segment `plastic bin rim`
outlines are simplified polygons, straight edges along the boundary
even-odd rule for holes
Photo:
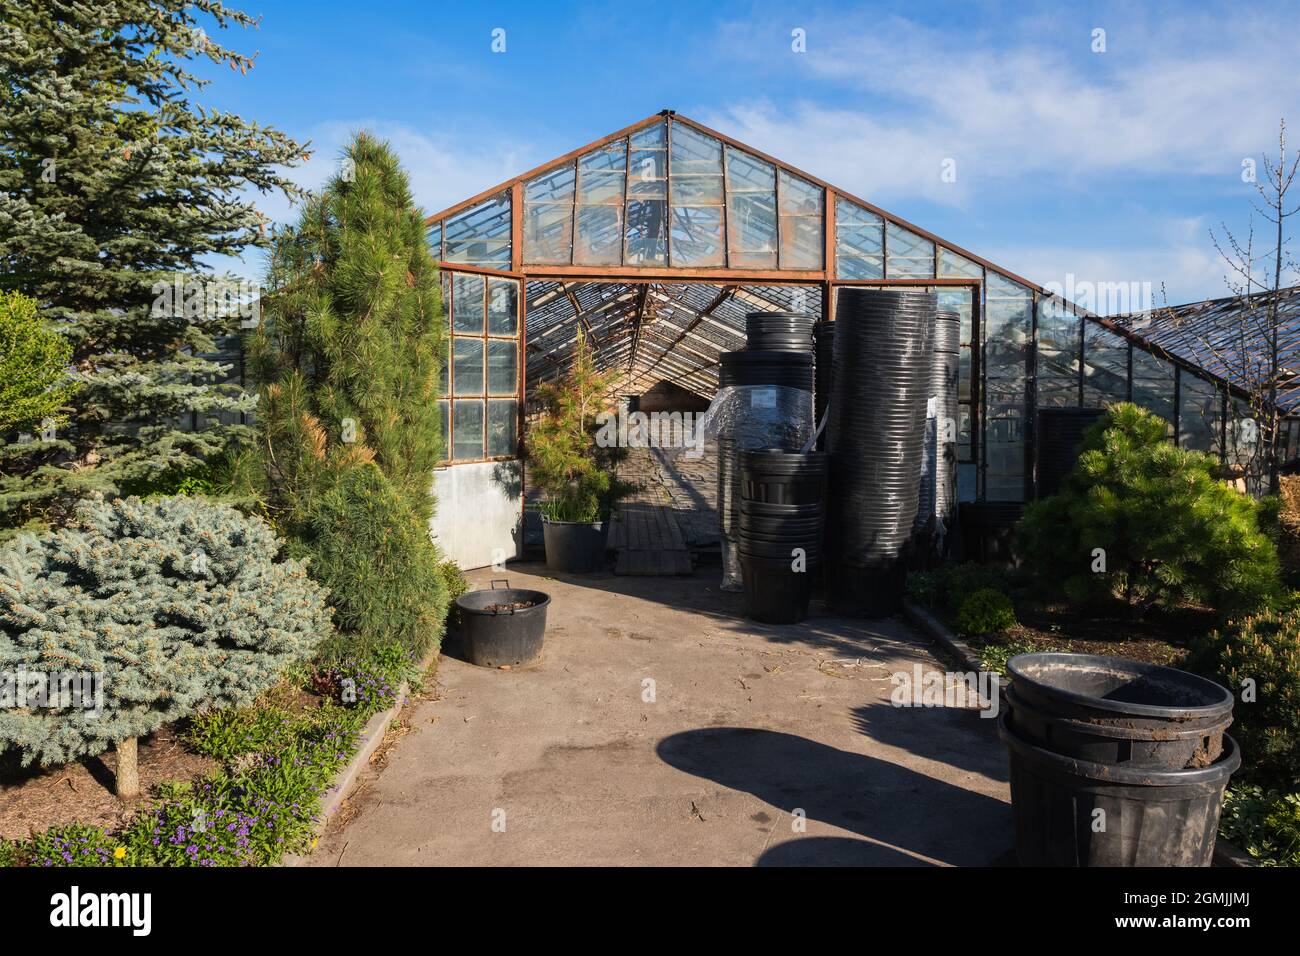
[[[1171,709],[1189,712],[1194,716],[1209,716],[1225,709],[1231,710],[1235,700],[1231,692],[1214,682],[1194,674],[1162,665],[1108,656],[1059,652],[1036,652],[1012,657],[1007,663],[1007,671],[1013,682],[1019,679],[1026,684],[1045,688],[1046,692],[1072,703],[1098,710],[1135,716],[1169,718]],[[1176,675],[1180,681],[1217,692],[1218,702],[1191,706],[1159,705],[1114,701],[1087,695],[1046,684],[1026,671],[1026,665],[1032,660],[1046,665],[1061,664],[1103,667],[1113,670],[1121,669],[1130,671],[1135,678],[1165,672]]]

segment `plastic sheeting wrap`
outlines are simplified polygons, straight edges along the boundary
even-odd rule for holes
[[[800,451],[813,435],[813,394],[807,390],[775,385],[745,385],[720,388],[699,423],[706,440],[716,440],[719,445],[719,464],[718,509],[720,525],[723,574],[721,586],[723,590],[738,591],[743,587],[736,543],[740,471],[736,457],[739,452],[763,448],[778,448],[790,451]]]

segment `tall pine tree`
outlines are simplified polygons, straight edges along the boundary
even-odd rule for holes
[[[203,259],[214,254],[232,254],[265,242],[266,219],[255,207],[252,194],[274,190],[298,194],[282,170],[302,160],[305,148],[279,131],[203,106],[195,98],[208,82],[191,70],[204,60],[245,73],[254,61],[213,41],[202,28],[254,27],[254,19],[212,0],[0,0],[0,283],[31,296],[72,344],[71,371],[79,387],[64,425],[35,441],[19,443],[0,435],[0,528],[38,517],[62,517],[76,499],[93,490],[114,494],[190,469],[223,450],[240,432],[239,413],[251,410],[254,401],[232,382],[232,363],[212,360],[220,337],[237,332],[241,318]]]
[[[438,271],[427,244],[422,213],[414,205],[405,173],[387,145],[362,132],[350,144],[334,178],[305,204],[298,226],[276,236],[266,290],[264,323],[248,337],[249,371],[260,387],[258,462],[267,509],[299,555],[310,558],[313,576],[329,586],[344,644],[332,650],[354,650],[398,640],[418,654],[439,638],[446,601],[429,532],[432,472],[440,456],[441,428],[437,389],[446,333]]]

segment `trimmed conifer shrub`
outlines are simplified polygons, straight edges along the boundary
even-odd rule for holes
[[[323,651],[330,659],[399,640],[412,653],[421,654],[440,639],[448,601],[429,527],[432,478],[442,442],[437,383],[446,335],[437,268],[428,248],[421,210],[413,204],[407,178],[388,145],[360,132],[348,147],[340,173],[306,204],[298,225],[276,237],[268,280],[263,325],[248,337],[249,368],[259,387],[259,448],[251,482],[264,510],[289,541],[292,555],[312,559],[312,575],[330,587],[339,633]]]
[[[0,693],[12,697],[0,711],[0,747],[17,747],[24,762],[50,765],[118,748],[118,794],[127,798],[138,792],[134,740],[172,721],[202,709],[245,705],[277,682],[285,669],[310,657],[331,629],[324,589],[308,578],[301,562],[278,559],[282,544],[263,521],[197,497],[82,502],[70,526],[38,536],[22,535],[0,550]],[[97,695],[87,684],[63,685],[64,674],[93,675],[99,682]],[[82,693],[55,697],[54,692],[75,686]]]
[[[1278,597],[1280,586],[1276,546],[1260,528],[1258,503],[1216,479],[1217,462],[1209,455],[1175,447],[1167,439],[1167,422],[1134,404],[1118,403],[1088,432],[1075,468],[1059,493],[1029,506],[1017,534],[1017,551],[1047,593],[1062,593],[1080,607],[1117,598],[1136,612],[1190,602],[1226,612],[1255,610]]]
[[[314,496],[290,551],[310,558],[311,575],[330,589],[338,633],[321,647],[320,654],[330,660],[367,653],[396,642],[420,656],[440,639],[444,627],[446,585],[426,526],[407,496],[401,494],[373,462],[342,471],[334,486]]]

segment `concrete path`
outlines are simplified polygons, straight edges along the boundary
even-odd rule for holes
[[[532,668],[506,671],[477,668],[454,657],[455,644],[446,648],[437,676],[440,698],[414,707],[411,732],[393,747],[386,767],[354,798],[349,823],[330,825],[310,865],[981,865],[1004,861],[1012,844],[1006,758],[993,724],[972,710],[895,708],[890,703],[890,674],[920,666],[943,670],[927,643],[896,618],[878,623],[820,616],[791,628],[756,625],[739,617],[739,596],[717,590],[717,569],[705,568],[688,578],[546,577],[541,565],[511,565],[510,583],[551,593],[546,655]],[[502,574],[473,573],[476,587]]]

